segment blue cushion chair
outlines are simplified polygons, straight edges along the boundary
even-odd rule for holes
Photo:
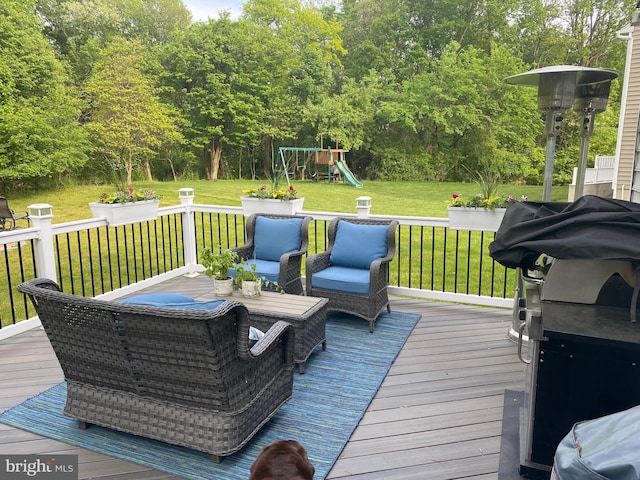
[[[278,286],[287,293],[300,295],[304,293],[301,277],[302,256],[307,253],[308,243],[308,227],[312,217],[306,216],[275,215],[263,213],[249,215],[246,221],[245,230],[245,245],[231,250],[238,254],[239,258],[255,264],[257,274],[264,277],[271,282],[277,282]]]
[[[376,319],[385,307],[390,311],[387,292],[389,269],[389,264],[395,254],[395,234],[398,224],[396,220],[349,218],[338,217],[331,221],[328,228],[328,247],[325,252],[307,257],[306,264],[306,295],[329,298],[328,309],[342,311],[356,315],[369,321],[369,330],[373,333]]]

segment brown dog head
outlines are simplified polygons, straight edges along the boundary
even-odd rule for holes
[[[263,448],[250,468],[250,475],[249,480],[313,480],[315,469],[308,459],[306,450],[299,442],[292,440],[281,440],[272,443]]]

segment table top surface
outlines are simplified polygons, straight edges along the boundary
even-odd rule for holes
[[[262,291],[261,295],[253,297],[245,297],[238,291],[234,290],[231,296],[224,298],[227,300],[234,300],[247,306],[249,312],[272,313],[284,317],[307,317],[327,304],[328,299],[324,298],[308,296],[285,294],[267,291]],[[201,301],[207,301],[218,300],[222,297],[215,296],[213,290],[197,297],[196,300]]]

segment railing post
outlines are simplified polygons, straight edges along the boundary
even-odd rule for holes
[[[198,274],[196,270],[197,263],[196,242],[195,220],[191,206],[194,199],[194,188],[182,188],[178,190],[181,203],[185,207],[182,215],[184,256],[185,266],[188,270],[187,277],[194,277]]]
[[[358,218],[368,218],[370,213],[371,205],[371,197],[367,196],[361,196],[356,199],[356,206],[358,214]]]
[[[50,279],[57,282],[57,274],[55,264],[54,248],[53,244],[52,213],[52,206],[48,204],[34,204],[28,206],[29,216],[34,227],[39,230],[39,236],[35,240],[35,249],[36,271],[38,276]]]

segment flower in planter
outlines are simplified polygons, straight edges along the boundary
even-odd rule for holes
[[[152,200],[160,199],[161,195],[152,190],[142,190],[131,187],[126,188],[128,189],[122,188],[113,193],[109,194],[105,192],[102,193],[99,199],[99,203],[110,204],[131,203],[139,201]]]
[[[257,189],[244,190],[243,195],[255,198],[272,199],[277,199],[285,201],[297,198],[297,192],[293,186],[284,187],[278,188],[277,185],[269,187],[264,185]]]
[[[473,207],[482,208],[490,210],[494,210],[497,208],[505,208],[511,203],[517,200],[511,195],[504,197],[498,196],[497,191],[499,187],[499,176],[489,173],[483,175],[479,172],[476,172],[477,179],[476,182],[482,192],[470,198],[465,198],[454,192],[447,204],[452,207]],[[526,201],[527,197],[522,195],[520,201]]]
[[[478,194],[470,198],[466,198],[454,193],[451,199],[447,202],[449,206],[456,207],[475,207],[484,208],[490,210],[494,210],[497,208],[506,208],[511,203],[517,200],[511,195],[505,197],[497,196],[490,196],[488,197],[483,194]],[[520,201],[527,201],[527,196],[522,195]]]

